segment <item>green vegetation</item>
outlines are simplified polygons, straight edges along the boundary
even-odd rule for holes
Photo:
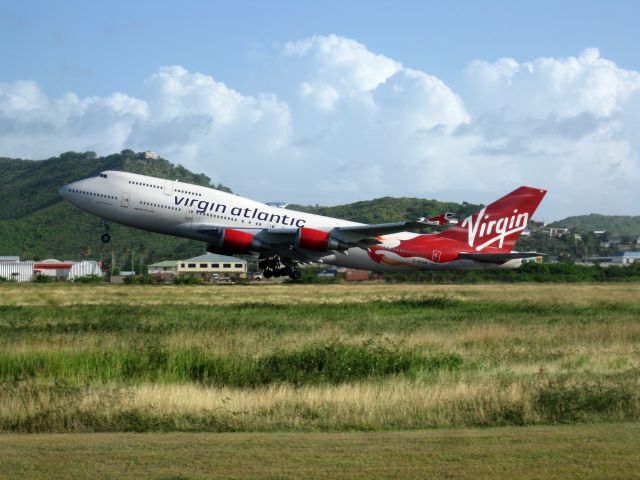
[[[26,259],[41,259],[54,257],[79,259],[84,258],[97,259],[110,266],[112,249],[120,266],[133,250],[137,259],[144,258],[146,262],[170,256],[186,257],[202,254],[202,243],[142,231],[118,225],[112,225],[112,243],[105,247],[100,241],[101,225],[99,219],[64,202],[57,192],[61,186],[76,180],[96,175],[103,170],[122,170],[174,180],[178,178],[182,181],[229,191],[224,185],[212,185],[208,176],[201,174],[195,174],[181,166],[176,166],[163,159],[148,159],[130,150],[125,150],[120,153],[100,158],[92,152],[79,153],[68,152],[47,160],[37,161],[0,158],[0,167],[3,173],[0,182],[0,253],[18,255]],[[125,266],[132,269],[130,262]]]
[[[83,385],[93,382],[140,384],[147,382],[174,383],[193,382],[207,386],[228,386],[246,388],[285,382],[295,385],[335,384],[363,380],[371,380],[397,374],[415,375],[437,372],[441,370],[460,371],[475,367],[456,354],[434,354],[426,356],[413,349],[371,345],[370,341],[362,345],[352,345],[339,342],[306,345],[296,350],[282,350],[263,355],[212,355],[204,348],[171,348],[155,343],[151,338],[136,348],[126,347],[117,351],[105,351],[40,353],[36,352],[8,355],[0,352],[0,382],[12,383],[35,380],[41,383],[50,383]]]
[[[595,422],[640,421],[640,301],[638,284],[598,285],[515,285],[440,287],[380,285],[360,286],[322,285],[207,287],[202,286],[22,285],[5,284],[0,289],[0,431],[41,432],[122,431],[242,431],[377,430]]]
[[[533,262],[523,264],[520,268],[512,270],[504,269],[498,269],[467,271],[437,271],[386,273],[383,278],[388,282],[402,282],[461,283],[504,282],[547,282],[556,283],[579,282],[640,282],[640,262],[627,266],[620,266],[614,265],[604,268],[597,265],[577,265],[572,262],[548,263],[539,264]]]
[[[154,284],[158,283],[157,279],[154,275],[145,274],[143,275],[128,276],[124,280],[124,284],[135,285],[139,285]]]
[[[174,278],[174,284],[179,285],[201,285],[204,283],[202,278],[197,276],[189,275],[181,275]]]
[[[142,231],[118,225],[112,225],[112,241],[107,247],[100,242],[101,224],[98,219],[62,201],[57,192],[59,187],[73,181],[95,175],[104,170],[122,170],[212,187],[225,191],[231,191],[222,184],[214,185],[206,175],[193,173],[164,159],[146,159],[143,154],[124,149],[121,153],[100,157],[93,152],[66,152],[57,157],[40,161],[0,158],[0,168],[3,172],[0,187],[0,252],[38,260],[46,258],[93,259],[100,260],[109,271],[113,252],[117,266],[122,269],[142,271],[144,264],[166,258],[185,258],[201,254],[203,249],[202,243]],[[583,234],[578,241],[571,235],[556,237],[536,233],[519,241],[518,248],[522,251],[539,251],[565,259],[580,259],[590,255],[612,253],[614,247],[605,247],[601,244],[606,237],[593,235],[592,230],[601,229],[631,245],[640,234],[640,217],[590,216],[572,217],[555,223],[554,226],[568,226]],[[367,223],[408,220],[453,211],[460,219],[478,210],[482,206],[465,202],[461,204],[424,199],[383,197],[377,199],[330,207],[290,205],[291,209]],[[131,265],[132,255],[136,264]]]
[[[633,423],[515,428],[467,429],[400,432],[280,433],[245,433],[223,434],[190,433],[134,434],[54,434],[32,435],[5,434],[0,436],[0,478],[55,479],[205,479],[296,479],[303,478],[326,479],[391,479],[455,478],[461,480],[504,479],[543,479],[594,478],[615,480],[637,478],[640,462],[637,450],[640,439],[640,429]]]
[[[89,284],[98,284],[102,283],[105,279],[101,276],[97,275],[84,275],[86,276],[76,277],[73,281],[74,283]]]
[[[403,198],[383,197],[377,199],[357,202],[350,204],[329,207],[323,206],[312,206],[290,205],[286,208],[327,216],[365,223],[380,223],[404,220],[414,220],[421,217],[436,215],[445,212],[452,212],[461,219],[481,209],[482,205],[471,204],[466,202],[462,204],[415,198]]]
[[[587,215],[573,216],[553,223],[549,226],[558,227],[566,227],[574,229],[580,232],[592,232],[596,230],[604,230],[608,232],[612,232],[618,235],[624,235],[631,236],[635,238],[640,237],[640,216],[623,216],[592,214]]]

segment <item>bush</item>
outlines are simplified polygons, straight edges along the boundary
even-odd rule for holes
[[[103,282],[103,278],[101,276],[97,275],[86,275],[84,276],[78,277],[74,279],[73,280],[74,283],[93,284],[101,283]]]
[[[146,274],[147,275],[141,275],[129,276],[124,279],[124,283],[129,284],[156,284],[158,280],[154,276]]]
[[[186,275],[188,276],[176,276],[175,280],[174,281],[175,284],[196,285],[200,285],[204,284],[202,278],[193,276]]]
[[[34,282],[37,283],[49,283],[53,281],[53,278],[45,275],[36,275],[34,279]]]
[[[614,420],[614,421],[635,420],[639,417],[638,404],[640,397],[636,387],[637,376],[632,374],[629,379],[622,376],[600,379],[590,382],[575,382],[568,376],[555,379],[540,389],[535,399],[536,406],[546,420],[557,423],[573,423],[581,421]]]

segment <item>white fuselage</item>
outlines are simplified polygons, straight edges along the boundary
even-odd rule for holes
[[[336,227],[362,224],[354,222],[276,207],[211,188],[136,174],[116,171],[106,171],[98,176],[74,182],[61,188],[59,193],[70,203],[90,213],[106,220],[145,230],[207,242],[211,242],[211,236],[202,227],[239,229],[265,236],[270,231],[308,227],[321,230],[329,230]],[[372,260],[363,248],[351,248],[344,252],[300,252],[298,259],[360,269],[380,271],[408,271],[407,266],[383,265]],[[419,270],[447,268],[490,268],[490,266],[467,260],[457,260],[446,265],[426,264],[417,260],[414,269]],[[379,238],[392,242],[398,237],[416,235],[408,231]],[[512,268],[517,265],[502,266]]]

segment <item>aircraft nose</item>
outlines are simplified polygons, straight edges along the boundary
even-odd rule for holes
[[[70,184],[66,185],[65,185],[59,188],[58,192],[61,197],[66,200],[68,196],[70,185]]]

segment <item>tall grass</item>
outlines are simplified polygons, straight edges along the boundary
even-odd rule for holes
[[[377,345],[370,342],[359,345],[351,345],[338,342],[307,345],[297,350],[282,350],[261,356],[234,355],[226,356],[212,355],[200,348],[182,349],[169,349],[157,343],[152,342],[135,349],[79,352],[29,352],[14,354],[0,353],[0,382],[18,382],[28,380],[52,381],[80,385],[90,383],[137,383],[146,382],[175,383],[193,382],[206,385],[245,387],[252,388],[259,385],[286,382],[294,385],[349,382],[401,374],[414,376],[422,372],[432,372],[444,369],[449,371],[475,368],[474,364],[453,353],[421,354],[415,349]]]
[[[437,385],[395,377],[386,381],[296,387],[288,384],[277,384],[251,389],[208,387],[191,384],[96,385],[83,388],[66,384],[24,382],[3,386],[3,395],[0,399],[0,430],[37,432],[102,431],[220,431],[325,430],[375,430],[475,426],[527,425],[555,423],[640,421],[640,398],[637,373],[594,381],[584,376],[551,380],[545,376],[524,382],[479,384],[463,382]]]
[[[330,290],[266,288],[272,297],[250,287],[182,290],[174,304],[152,298],[160,292],[176,292],[178,287],[136,287],[131,290],[114,287],[43,287],[47,301],[25,297],[42,291],[30,285],[26,290],[0,287],[0,430],[40,431],[183,430],[381,429],[638,420],[640,383],[640,290],[626,284],[615,291],[594,285],[591,290],[564,288],[546,292],[548,299],[526,285],[500,292],[482,287],[425,293],[392,286],[354,287],[352,299],[342,286],[335,286],[335,297],[329,298]],[[70,291],[77,295],[75,303],[68,297]]]

